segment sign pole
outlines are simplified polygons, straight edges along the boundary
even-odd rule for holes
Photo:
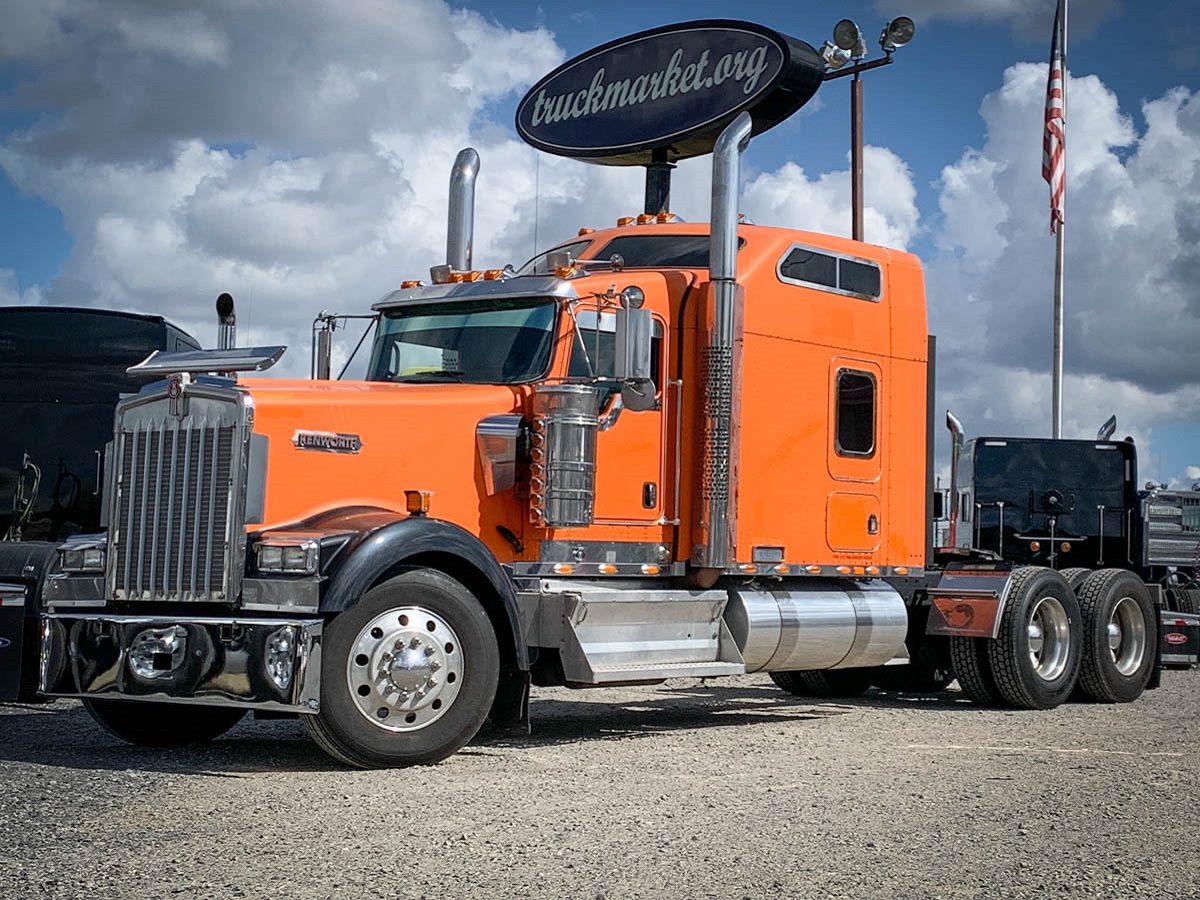
[[[675,166],[668,162],[667,148],[653,148],[651,162],[646,165],[646,173],[644,213],[652,215],[662,212],[669,212],[669,202],[671,171]]]

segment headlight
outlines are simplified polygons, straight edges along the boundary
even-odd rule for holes
[[[101,547],[72,547],[68,545],[59,548],[59,564],[62,571],[70,574],[103,573],[105,568],[105,549]]]
[[[280,574],[313,575],[318,571],[320,556],[320,544],[316,539],[274,536],[263,539],[256,545],[257,567],[260,574]]]

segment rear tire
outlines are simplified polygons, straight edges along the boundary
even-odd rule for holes
[[[320,713],[301,717],[315,742],[333,757],[359,768],[395,767],[436,763],[453,754],[475,736],[487,716],[496,693],[499,675],[499,653],[496,637],[485,610],[460,582],[436,570],[413,568],[367,591],[356,606],[336,616],[327,626],[322,647]]]
[[[997,688],[988,657],[987,650],[988,639],[969,637],[950,637],[950,653],[953,670],[963,694],[977,706],[994,707],[1005,705]]]
[[[1082,650],[1082,628],[1079,604],[1074,592],[1060,573],[1050,569],[1030,566],[1017,569],[1013,572],[997,639],[988,642],[987,653],[998,691],[1003,700],[1015,707],[1031,709],[1054,709],[1067,699],[1076,683]]]
[[[121,740],[134,745],[152,747],[175,747],[210,741],[225,733],[240,721],[245,713],[245,709],[147,701],[100,699],[83,699],[83,706],[100,726]]]
[[[1079,567],[1073,567],[1060,570],[1060,573],[1074,591],[1078,594],[1079,590],[1083,583],[1095,570]]]
[[[1131,572],[1119,569],[1106,569],[1093,572],[1078,591],[1084,636],[1078,686],[1087,697],[1105,703],[1130,702],[1143,693],[1153,672],[1155,662],[1156,614],[1149,592],[1139,577]]]
[[[862,696],[872,687],[877,670],[867,668],[857,669],[852,668],[837,670],[804,670],[771,672],[770,676],[776,685],[788,692],[798,696],[830,698],[852,698]]]

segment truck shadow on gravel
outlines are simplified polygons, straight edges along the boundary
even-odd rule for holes
[[[549,697],[535,689],[530,705],[531,733],[511,733],[486,727],[461,753],[469,755],[579,743],[638,740],[683,731],[817,722],[869,708],[931,708],[949,710],[972,708],[956,693],[913,695],[877,692],[855,699],[827,699],[796,697],[770,687],[697,684],[635,689],[614,700],[612,691],[553,691]],[[0,763],[28,764],[60,768],[235,778],[262,772],[327,772],[348,770],[319,750],[297,720],[256,720],[249,716],[222,738],[209,743],[178,748],[133,747],[103,731],[76,702],[62,701],[50,704],[0,704]]]

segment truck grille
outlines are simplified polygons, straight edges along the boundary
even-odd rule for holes
[[[241,490],[246,438],[238,395],[224,391],[225,397],[187,395],[185,415],[170,415],[166,399],[145,401],[140,398],[119,410],[113,472],[116,478],[110,517],[109,594],[113,600],[228,602],[237,596],[244,557]]]

